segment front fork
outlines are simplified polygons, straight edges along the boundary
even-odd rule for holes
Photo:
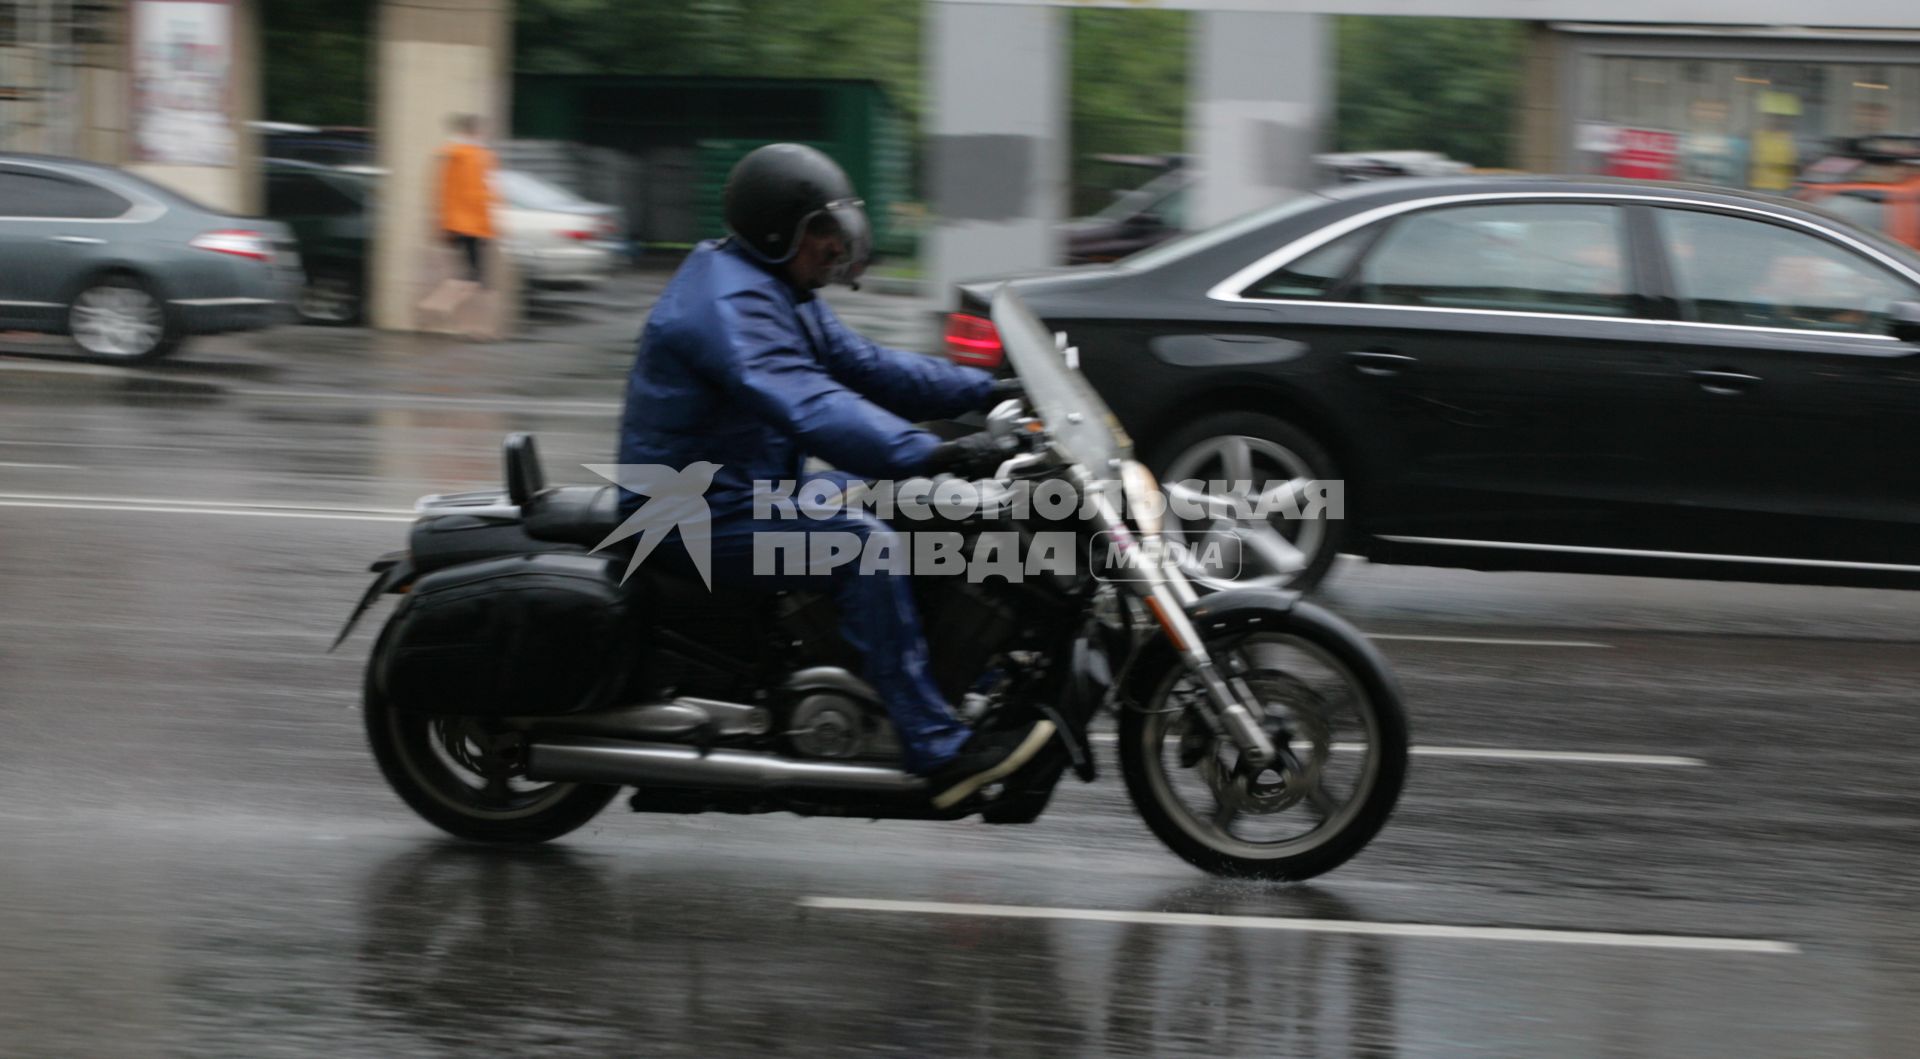
[[[1149,568],[1153,576],[1148,581],[1130,582],[1171,642],[1189,671],[1202,683],[1208,707],[1197,711],[1215,734],[1228,738],[1240,752],[1242,764],[1256,771],[1275,764],[1282,754],[1248,704],[1258,704],[1244,682],[1224,675],[1214,661],[1187,611],[1200,598],[1177,563],[1162,553]],[[1091,496],[1112,548],[1128,549],[1152,547],[1136,536],[1105,490],[1091,489]]]
[[[1256,771],[1274,764],[1280,755],[1273,740],[1247,704],[1255,700],[1245,683],[1222,673],[1191,620],[1175,586],[1186,587],[1189,595],[1193,590],[1182,581],[1154,584],[1145,601],[1188,669],[1201,684],[1206,696],[1204,707],[1196,711],[1216,734],[1225,736],[1239,749],[1243,764]]]

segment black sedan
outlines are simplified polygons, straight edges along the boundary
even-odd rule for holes
[[[1034,310],[1071,338],[1089,375],[1164,481],[1242,483],[1220,488],[1270,500],[1291,480],[1343,481],[1316,518],[1210,516],[1178,524],[1188,539],[1221,541],[1241,557],[1239,579],[1308,587],[1341,551],[1381,561],[1491,569],[1540,569],[1823,583],[1920,585],[1920,345],[1920,255],[1800,203],[1703,188],[1603,181],[1505,177],[1388,181],[1313,194],[1106,266],[1013,280]],[[948,319],[948,354],[960,362],[997,365],[998,343],[984,310],[995,283],[963,286],[961,311]]]

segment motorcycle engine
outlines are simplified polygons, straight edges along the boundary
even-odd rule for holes
[[[867,743],[866,709],[856,700],[846,696],[825,692],[816,692],[801,698],[789,713],[787,734],[794,751],[803,756],[830,759],[848,759],[860,756]]]

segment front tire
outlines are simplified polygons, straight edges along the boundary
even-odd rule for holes
[[[532,786],[514,777],[513,757],[524,762],[524,753],[513,752],[511,732],[491,731],[484,719],[419,715],[395,709],[378,690],[373,671],[385,639],[374,650],[365,686],[363,715],[370,747],[382,774],[397,795],[422,818],[458,838],[479,842],[527,844],[543,842],[568,834],[590,821],[620,792],[617,786],[563,783]]]
[[[1208,634],[1207,647],[1222,670],[1251,689],[1265,709],[1264,722],[1278,745],[1283,733],[1299,767],[1289,775],[1271,769],[1249,776],[1237,767],[1237,751],[1205,727],[1192,703],[1204,693],[1175,656],[1148,682],[1151,692],[1143,702],[1123,702],[1119,727],[1120,763],[1130,798],[1152,832],[1180,857],[1213,874],[1273,880],[1303,880],[1330,871],[1358,854],[1386,823],[1404,783],[1408,748],[1407,722],[1397,687],[1372,647],[1341,620],[1311,604],[1299,603],[1289,612],[1237,630]]]
[[[364,309],[364,288],[358,277],[343,269],[322,267],[310,273],[295,303],[296,312],[304,323],[325,326],[355,326],[362,321]]]

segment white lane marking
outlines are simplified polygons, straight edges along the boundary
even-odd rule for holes
[[[1770,940],[1723,937],[1526,928],[1454,926],[1450,925],[1136,911],[844,898],[809,896],[798,899],[798,906],[823,910],[1098,922],[1172,926],[1220,927],[1314,933],[1500,942],[1553,944],[1781,955],[1797,955],[1801,950],[1797,944]]]
[[[181,506],[102,503],[47,502],[0,499],[0,507],[98,511],[206,515],[406,523],[416,521],[412,515],[406,517],[376,514],[264,508],[228,508],[205,506]]]
[[[23,469],[79,470],[84,468],[79,465],[52,463],[0,461],[0,468]]]
[[[153,451],[204,452],[214,451],[204,447],[161,444],[51,441],[20,439],[0,439],[0,446],[47,448],[78,448]]]
[[[378,393],[260,388],[230,388],[223,391],[225,395],[280,400],[346,401],[362,404],[441,406],[452,408],[493,409],[559,415],[601,415],[619,412],[623,406],[616,402],[586,400],[494,397],[472,397],[402,393]]]
[[[1696,757],[1654,754],[1445,746],[1412,746],[1408,752],[1413,756],[1515,761],[1666,767],[1707,767],[1708,761]],[[1118,744],[1118,734],[1114,732],[1093,732],[1089,736],[1090,741],[1107,745]],[[1336,742],[1330,748],[1336,752],[1355,753],[1365,751],[1365,744]]]
[[[25,501],[51,503],[78,503],[117,506],[146,505],[227,510],[234,509],[255,509],[281,512],[292,511],[340,514],[414,515],[413,509],[402,509],[348,505],[228,500],[204,500],[170,498],[19,493],[0,492],[0,501]]]
[[[1367,638],[1381,640],[1503,646],[1575,648],[1590,649],[1611,649],[1612,645],[1598,642],[1537,639],[1520,639],[1435,635],[1366,633]]]
[[[1706,767],[1708,762],[1700,758],[1669,755],[1463,747],[1426,746],[1410,748],[1410,754],[1417,756],[1443,757],[1494,760],[1665,767]],[[1362,749],[1360,745],[1334,744],[1334,750],[1355,751]]]

